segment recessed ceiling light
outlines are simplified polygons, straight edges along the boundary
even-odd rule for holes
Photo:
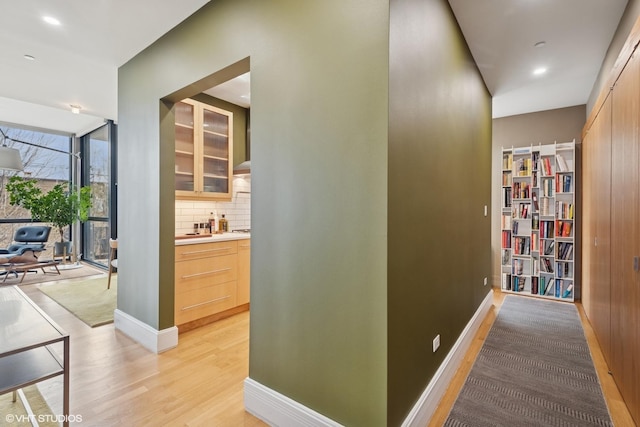
[[[31,55],[27,54],[25,54],[24,57],[24,59],[32,61],[36,60],[35,59],[35,57]]]
[[[534,47],[538,48],[542,47],[546,45],[546,42],[544,41],[540,41],[536,43],[535,42]]]
[[[47,23],[51,25],[57,26],[61,25],[61,22],[57,19],[53,17],[49,16],[44,16],[42,19]]]
[[[78,105],[72,104],[70,104],[71,112],[75,114],[79,114],[82,107]]]
[[[533,74],[536,75],[541,75],[546,73],[547,72],[547,68],[543,67],[539,67],[539,68],[534,69]]]

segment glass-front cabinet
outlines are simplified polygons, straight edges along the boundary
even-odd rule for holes
[[[185,99],[175,104],[175,179],[176,199],[188,199],[231,200],[232,192],[232,181],[233,113],[213,106],[189,99]]]

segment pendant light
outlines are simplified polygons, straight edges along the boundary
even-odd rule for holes
[[[24,167],[21,158],[20,153],[18,149],[8,147],[3,145],[4,146],[0,146],[0,169],[10,170],[17,171],[23,171]]]

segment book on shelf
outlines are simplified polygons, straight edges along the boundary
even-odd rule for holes
[[[531,293],[534,294],[538,294],[538,285],[539,287],[538,281],[538,277],[532,277],[531,280]]]
[[[528,199],[530,196],[530,186],[528,183],[524,182],[514,182],[512,186],[513,189],[512,194],[513,198],[518,199]]]
[[[511,207],[512,203],[511,191],[512,191],[511,187],[505,187],[507,188],[503,188],[503,207]]]
[[[558,245],[557,254],[557,258],[563,260],[572,260],[573,248],[573,243],[569,242],[559,242]]]
[[[543,254],[547,256],[552,256],[553,254],[555,242],[552,240],[545,240],[544,243],[544,249]]]
[[[509,230],[503,230],[502,233],[502,248],[511,248],[511,231]]]
[[[519,255],[530,255],[530,237],[516,236],[513,240],[513,248],[514,254]]]
[[[532,216],[532,230],[539,230],[540,223],[539,220],[539,214],[537,213],[533,213]]]
[[[503,249],[502,252],[502,259],[501,263],[503,266],[507,266],[510,264],[511,258],[511,254],[510,250],[507,250]]]
[[[522,158],[517,160],[516,165],[516,169],[518,173],[518,176],[523,177],[530,176],[532,167],[531,166],[531,158]]]
[[[543,238],[553,238],[554,236],[554,221],[544,220],[540,222],[540,237]]]
[[[572,177],[569,175],[562,175],[556,174],[556,182],[555,189],[556,193],[568,193],[572,192],[571,189],[571,185]]]
[[[512,184],[512,176],[510,172],[511,171],[504,171],[502,177],[502,185],[506,187],[507,186],[511,186]]]
[[[553,294],[554,287],[554,283],[552,278],[549,278],[549,279],[544,295],[552,296]]]
[[[544,157],[540,159],[539,164],[539,169],[542,171],[544,176],[552,176],[553,172],[553,170],[551,166],[551,162],[549,157]]]
[[[512,290],[516,292],[520,292],[524,290],[526,286],[526,276],[513,276],[512,280],[513,282],[513,288]]]
[[[542,179],[542,195],[546,197],[553,197],[554,193],[554,188],[553,184],[554,180],[552,177],[546,177]]]
[[[513,206],[512,213],[514,219],[525,219],[529,218],[530,206],[530,204],[526,203],[520,203]]]
[[[504,215],[504,213],[501,217],[501,227],[504,231],[505,230],[511,229],[511,223],[512,223],[511,219],[511,215]]]
[[[571,221],[556,220],[556,237],[570,237],[571,235],[573,224]]]
[[[524,271],[524,261],[520,259],[514,259],[512,262],[512,273],[516,275],[522,275]]]
[[[562,201],[556,201],[556,211],[558,218],[563,219],[573,219],[573,209],[574,211],[573,203],[566,202]]]
[[[511,282],[512,282],[510,273],[502,273],[502,289],[510,291],[512,287]]]
[[[540,157],[540,153],[537,151],[533,151],[531,157],[532,161],[532,165],[533,171],[537,171]]]
[[[537,211],[539,210],[539,206],[537,193],[536,191],[532,191],[532,201],[534,206],[534,210]]]
[[[503,158],[502,169],[505,170],[511,170],[512,168],[512,163],[513,157],[511,153],[505,153],[504,155],[503,153]]]
[[[569,298],[572,294],[573,289],[573,285],[571,282],[565,289],[563,293],[562,294],[562,298]]]
[[[556,154],[556,156],[558,167],[561,173],[562,172],[568,172],[569,170],[569,168],[566,161],[562,155],[560,154]]]

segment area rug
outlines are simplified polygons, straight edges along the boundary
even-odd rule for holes
[[[572,304],[508,295],[505,299],[494,323],[445,424],[450,426],[613,426],[590,354],[576,307]]]
[[[28,426],[33,425],[27,421],[28,414],[20,398],[13,402],[12,392],[0,395],[0,425],[9,427]],[[51,410],[35,384],[22,389],[33,414],[41,427],[58,427],[59,425],[55,420]]]
[[[107,276],[46,284],[41,285],[37,288],[69,311],[89,326],[94,327],[114,322],[113,321],[113,313],[116,307],[117,285],[117,275],[112,276],[111,288],[107,290]]]
[[[0,277],[0,285],[24,285],[41,283],[86,277],[99,274],[104,274],[105,270],[101,270],[84,264],[79,268],[65,270],[61,268],[59,276],[51,267],[45,267],[46,275],[39,269],[33,270],[37,272],[28,272],[21,284],[19,280],[23,277],[21,272],[17,278],[11,273],[3,284],[2,281],[4,277]]]

